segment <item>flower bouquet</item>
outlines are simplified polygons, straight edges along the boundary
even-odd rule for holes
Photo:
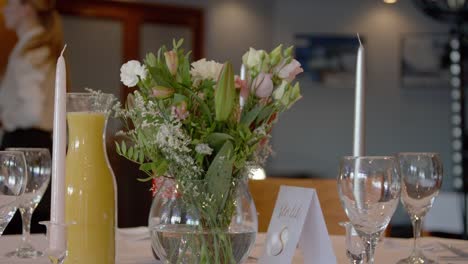
[[[181,47],[183,40],[178,40],[170,50],[163,46],[156,54],[149,53],[143,62],[129,61],[121,67],[121,81],[128,87],[138,86],[137,90],[129,94],[125,106],[117,105],[115,114],[124,120],[126,131],[121,133],[127,138],[116,144],[116,149],[119,154],[140,165],[140,169],[148,175],[147,180],[156,179],[157,186],[149,221],[153,242],[153,248],[158,256],[169,263],[239,263],[244,260],[254,242],[257,229],[257,218],[255,208],[247,188],[245,168],[252,164],[262,163],[270,153],[269,141],[271,129],[279,114],[289,108],[301,98],[299,84],[292,83],[296,75],[303,71],[300,65],[292,56],[292,47],[285,49],[280,45],[271,52],[251,48],[242,58],[245,69],[242,78],[236,75],[230,62],[222,64],[204,59],[190,63],[190,52],[186,53]]]

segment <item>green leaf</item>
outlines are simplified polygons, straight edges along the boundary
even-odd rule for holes
[[[140,152],[139,150],[135,148],[134,151],[133,155],[132,160],[136,162],[138,161],[139,154]]]
[[[150,163],[144,163],[139,166],[139,169],[143,171],[148,172],[150,171],[153,164],[152,162]]]
[[[238,127],[238,132],[242,139],[245,140],[249,137],[251,136],[251,132],[249,128],[249,127],[246,126],[242,124],[241,123]]]
[[[212,205],[215,213],[217,214],[223,209],[230,190],[232,175],[233,165],[234,161],[233,154],[233,144],[228,140],[216,155],[207,171],[205,178],[207,185],[207,189],[209,193],[213,196],[213,203]]]
[[[145,157],[144,152],[141,150],[140,150],[138,159],[139,161],[139,163],[144,163]]]
[[[234,139],[231,135],[223,133],[213,133],[208,136],[207,136],[206,140],[209,146],[213,148],[214,148],[215,151],[219,151],[224,144],[225,144],[227,140],[234,140]]]
[[[152,162],[154,163],[151,163],[151,167],[150,165],[151,168],[151,171],[155,172],[157,170],[157,166],[156,163]]]
[[[256,123],[258,124],[265,121],[269,121],[268,120],[273,113],[275,109],[272,105],[265,107],[258,115],[257,120],[256,118]]]
[[[157,167],[154,171],[157,176],[163,176],[166,172],[168,168],[168,164],[167,161],[163,161],[159,163]]]
[[[122,153],[125,157],[127,153],[127,147],[125,141],[122,141],[121,146]]]
[[[134,148],[133,147],[129,147],[127,154],[127,156],[130,160],[134,160],[133,159]]]
[[[119,155],[123,155],[121,153],[120,147],[117,141],[116,143],[115,141],[116,151]]]
[[[217,121],[226,121],[229,117],[234,107],[235,103],[234,102],[235,94],[234,74],[231,62],[224,63],[215,91],[215,115]]]
[[[196,100],[200,105],[202,111],[206,117],[207,117],[210,124],[212,123],[212,118],[211,113],[208,106],[207,105],[204,100],[203,100],[196,94],[191,90],[190,89],[185,87],[180,87],[185,90],[184,91],[188,93],[192,99]]]
[[[188,101],[186,96],[185,96],[181,94],[175,93],[177,94],[174,94],[173,104],[176,105],[184,101],[186,102]]]
[[[243,115],[241,119],[241,123],[244,124],[249,127],[252,123],[257,117],[262,110],[264,106],[258,105],[257,106],[244,115]]]
[[[146,178],[138,178],[137,180],[141,182],[147,182],[153,179],[154,178],[156,178],[154,176],[150,176]]]

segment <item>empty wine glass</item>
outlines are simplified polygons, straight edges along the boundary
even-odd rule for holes
[[[443,168],[439,155],[436,153],[401,153],[397,155],[400,168],[402,180],[402,184],[401,201],[409,215],[413,226],[414,242],[412,253],[408,258],[400,260],[399,264],[409,263],[414,264],[418,264],[437,263],[429,259],[424,255],[419,247],[418,242],[421,232],[422,222],[426,213],[430,210],[442,184]]]
[[[380,236],[387,226],[396,209],[400,195],[400,179],[398,167],[394,157],[386,156],[380,157],[344,157],[341,162],[338,180],[338,189],[341,202],[344,209],[354,228],[365,244],[366,263],[374,264],[374,251]]]
[[[68,255],[67,239],[67,233],[69,224],[52,222],[48,221],[41,221],[40,224],[46,226],[47,230],[47,247],[44,251],[52,264],[62,264],[65,260]],[[51,243],[52,239],[54,241]]]
[[[8,151],[0,151],[0,237],[4,230],[16,212],[19,198],[24,192],[27,180],[26,175],[26,163],[24,155],[22,152]]]
[[[18,206],[22,219],[22,238],[19,247],[15,250],[6,254],[7,257],[33,258],[44,255],[41,251],[36,250],[32,245],[30,239],[30,231],[32,214],[41,200],[50,182],[51,168],[51,157],[48,149],[42,148],[8,148],[9,151],[18,151],[24,153],[26,161],[27,175],[27,182],[25,191],[20,200]]]
[[[364,260],[365,252],[365,247],[362,240],[357,233],[350,222],[340,222],[339,225],[344,227],[346,231],[345,243],[346,245],[346,254],[351,264],[362,264]]]

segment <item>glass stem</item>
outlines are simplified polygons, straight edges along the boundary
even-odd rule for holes
[[[27,248],[31,247],[30,240],[30,233],[31,221],[32,215],[34,210],[30,208],[20,208],[20,211],[22,219],[22,238],[20,248]]]
[[[414,238],[413,243],[413,247],[412,256],[420,256],[421,254],[419,246],[419,239],[421,235],[421,229],[422,219],[423,218],[415,216],[417,217],[412,217],[413,234]]]
[[[364,241],[366,249],[365,248],[366,256],[366,264],[374,264],[374,255],[377,242],[377,239],[375,239],[375,235],[367,235],[364,239]],[[379,237],[378,235],[377,237]]]

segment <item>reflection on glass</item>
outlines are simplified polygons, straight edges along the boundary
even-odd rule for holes
[[[24,155],[22,152],[10,151],[0,151],[0,237],[4,230],[14,215],[18,206],[19,198],[24,192],[27,180],[26,177],[26,163]]]
[[[432,206],[441,186],[443,173],[442,163],[437,153],[399,153],[398,158],[402,179],[402,186],[401,201],[409,215],[413,226],[414,242],[412,254],[407,258],[401,260],[397,263],[402,264],[408,263],[415,264],[423,263],[426,264],[437,263],[432,260],[428,259],[422,252],[418,244],[419,237],[421,236],[421,228],[423,219]]]
[[[351,223],[365,243],[366,263],[374,264],[374,251],[381,234],[384,231],[396,209],[400,195],[400,178],[397,165],[394,157],[344,157],[341,162],[338,180],[338,189],[340,198],[344,209]]]
[[[23,230],[21,243],[18,248],[14,251],[7,253],[7,257],[34,258],[43,255],[43,253],[35,249],[32,245],[30,239],[30,231],[32,214],[38,205],[50,182],[51,170],[51,157],[48,149],[38,148],[9,148],[10,151],[18,151],[24,153],[26,161],[27,178],[27,182],[24,194],[22,196],[18,206],[22,219]]]

